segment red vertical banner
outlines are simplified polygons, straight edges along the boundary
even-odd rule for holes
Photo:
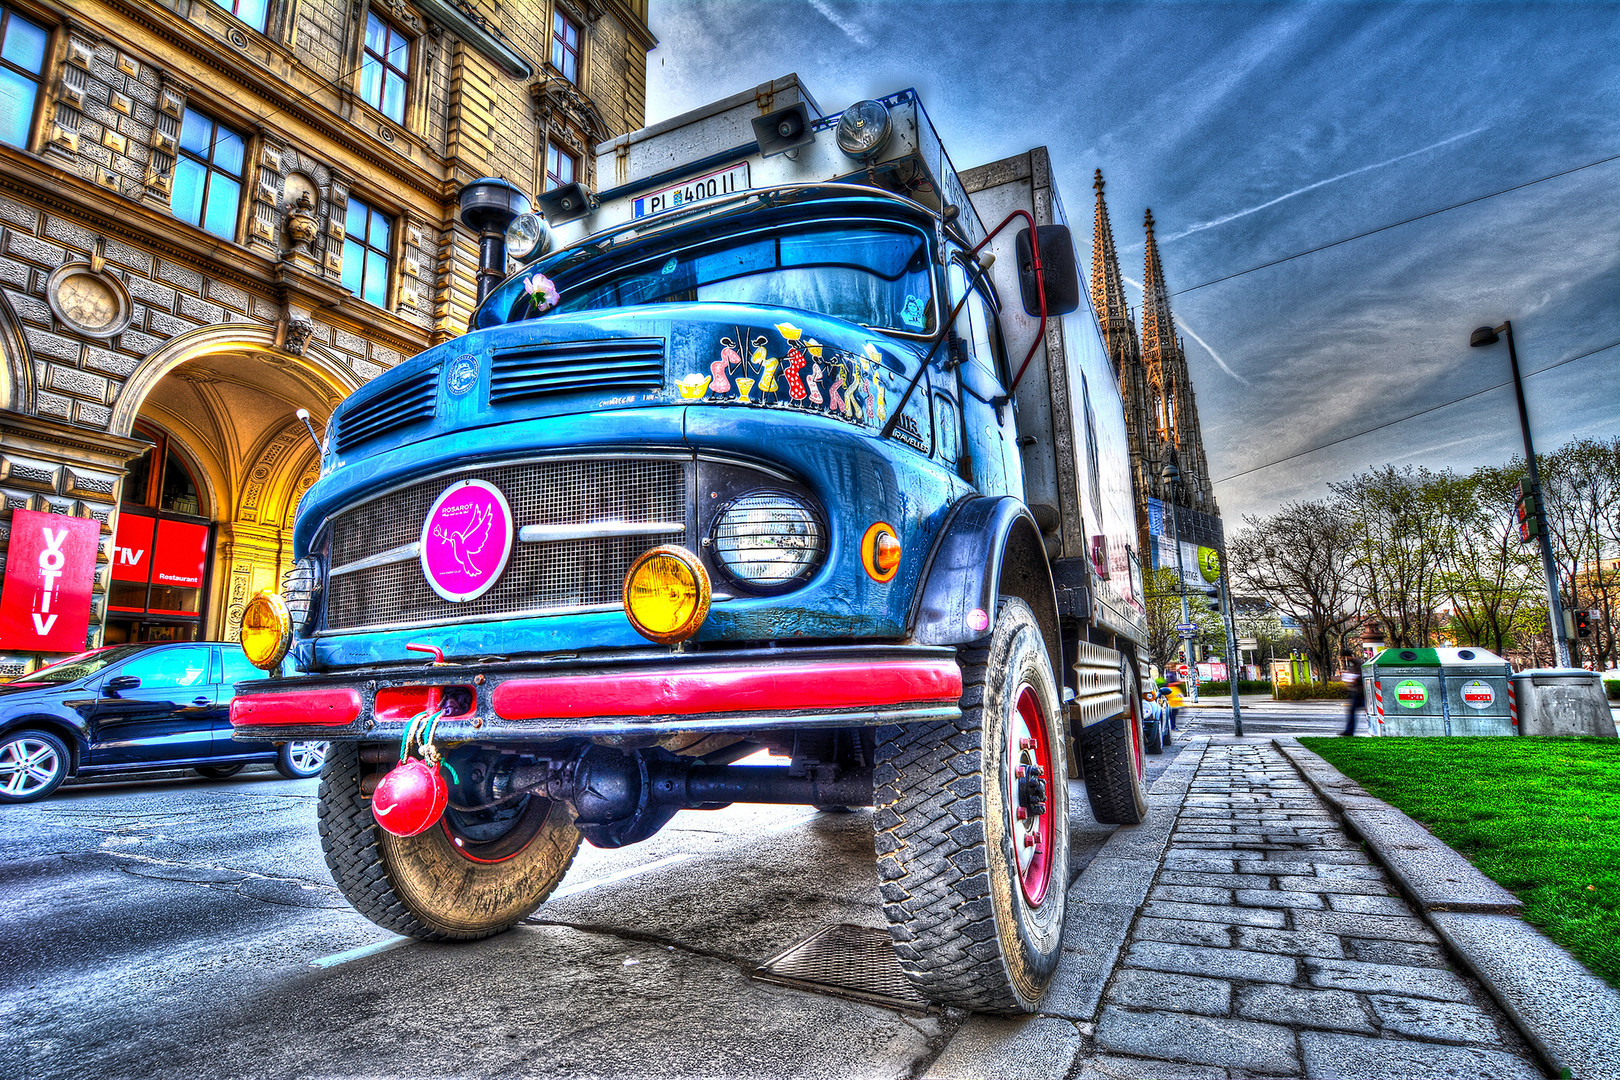
[[[96,520],[16,509],[13,513],[3,589],[0,593],[0,649],[29,652],[78,652],[84,650],[89,618],[100,526]]]

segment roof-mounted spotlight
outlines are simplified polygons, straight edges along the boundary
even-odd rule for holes
[[[540,209],[549,224],[556,226],[584,217],[597,207],[598,199],[577,181],[551,190],[539,196],[538,201]]]
[[[851,105],[842,114],[836,127],[836,141],[841,151],[858,161],[867,161],[877,156],[887,144],[892,134],[893,127],[889,109],[877,100],[862,100]]]
[[[815,142],[815,137],[811,127],[812,120],[807,105],[801,102],[784,109],[768,113],[753,119],[752,123],[761,156],[770,157],[785,154],[791,158],[796,158],[798,148]]]
[[[507,227],[505,234],[508,255],[522,264],[526,264],[547,254],[555,248],[555,237],[553,231],[544,219],[532,212],[516,216]]]

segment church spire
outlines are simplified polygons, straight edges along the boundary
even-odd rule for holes
[[[1128,315],[1115,245],[1104,197],[1105,181],[1100,167],[1095,173],[1094,187],[1096,195],[1093,248],[1091,264],[1091,284],[1092,300],[1106,336],[1115,330],[1115,320],[1124,320]]]
[[[1142,341],[1143,358],[1150,366],[1169,359],[1177,352],[1177,343],[1161,261],[1154,233],[1154,219],[1149,208],[1144,219],[1146,233],[1146,258],[1143,282]]]

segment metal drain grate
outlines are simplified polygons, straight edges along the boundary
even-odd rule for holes
[[[887,930],[848,924],[833,924],[820,930],[773,957],[753,973],[755,978],[787,986],[912,1012],[939,1012],[939,1008],[918,994],[902,972],[893,953]]]

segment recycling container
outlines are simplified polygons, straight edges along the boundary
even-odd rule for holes
[[[1513,684],[1521,733],[1528,735],[1569,735],[1615,737],[1616,727],[1600,676],[1594,672],[1572,668],[1568,669],[1532,669],[1513,675]]]
[[[1511,666],[1502,657],[1481,648],[1385,649],[1364,666],[1363,685],[1373,734],[1394,736],[1513,735],[1516,731],[1510,688]]]

